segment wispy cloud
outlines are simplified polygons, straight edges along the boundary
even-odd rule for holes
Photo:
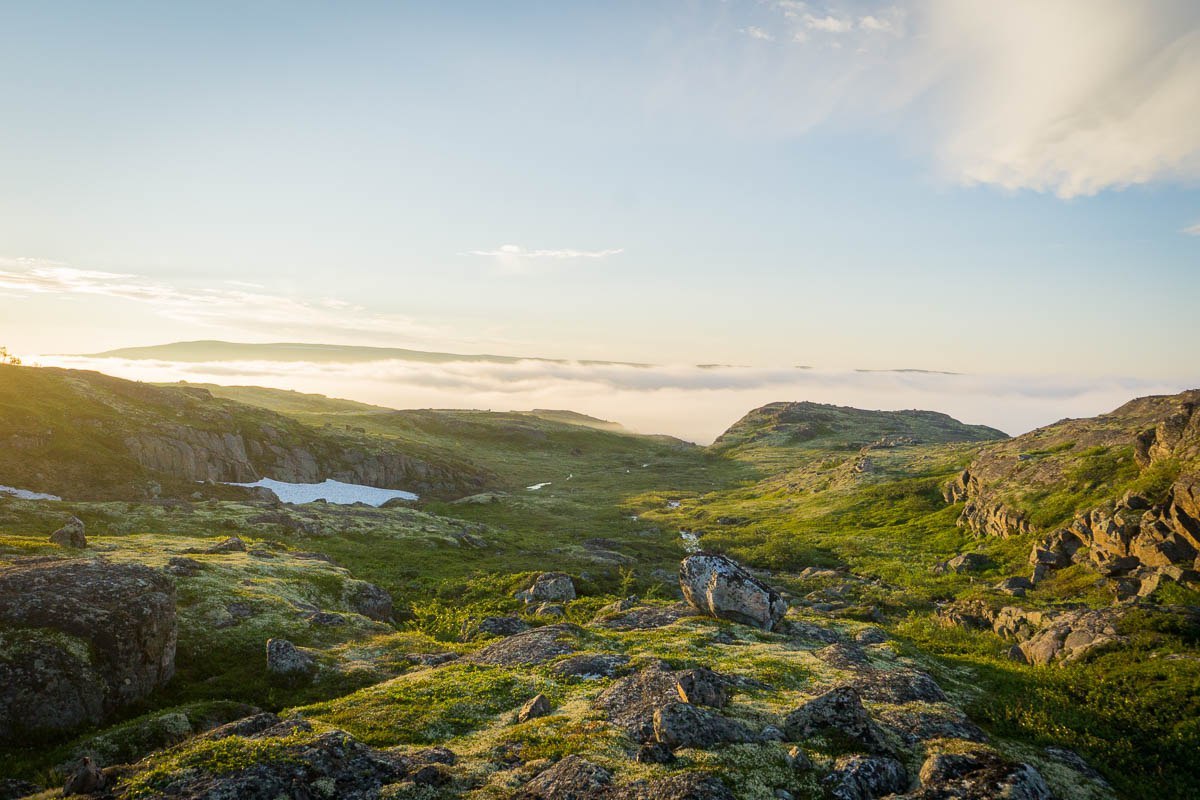
[[[751,38],[767,41],[773,41],[775,37],[769,32],[758,26],[746,26],[738,31]]]
[[[505,274],[518,275],[534,273],[541,267],[558,262],[580,260],[598,260],[624,253],[623,248],[596,250],[558,249],[530,249],[514,244],[505,244],[490,250],[472,250],[459,254],[490,259],[492,264]]]
[[[1192,0],[1157,0],[1153,3],[1131,3],[1126,0],[1008,0],[994,3],[953,0],[864,0],[852,4],[834,0],[826,3],[775,2],[748,4],[745,12],[768,36],[797,44],[767,55],[756,53],[724,74],[737,76],[722,93],[708,86],[707,99],[738,107],[738,115],[718,108],[726,120],[753,119],[757,130],[765,127],[763,118],[796,133],[830,120],[892,131],[909,138],[951,182],[1051,193],[1067,199],[1133,185],[1200,180],[1200,4]]]
[[[1200,236],[1200,221],[1194,224],[1186,227],[1181,230],[1182,233],[1191,236]]]
[[[43,259],[0,257],[0,290],[9,290],[21,293],[103,297],[145,305],[155,313],[169,319],[221,329],[255,333],[320,335],[352,338],[367,335],[417,338],[427,340],[444,334],[404,316],[375,313],[364,307],[336,298],[303,299],[254,289],[255,284],[235,283],[227,288],[195,288],[176,286],[134,274],[82,269]]]

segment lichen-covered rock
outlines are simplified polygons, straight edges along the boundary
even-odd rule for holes
[[[919,775],[921,786],[913,792],[902,796],[908,800],[942,800],[946,798],[960,798],[964,800],[993,800],[998,797],[1007,800],[1050,800],[1052,794],[1041,775],[1029,765],[1009,761],[988,750],[981,749],[972,752],[956,753],[935,753],[929,756],[923,764]]]
[[[894,758],[879,756],[849,755],[838,758],[831,773],[824,780],[830,796],[836,800],[871,800],[878,797],[890,796],[907,788],[908,776],[903,764]]]
[[[476,623],[466,625],[463,636],[466,640],[480,635],[501,636],[511,636],[529,630],[530,625],[516,616],[495,616],[483,618]]]
[[[64,525],[50,534],[50,541],[58,546],[80,549],[87,548],[87,542],[84,522],[77,517],[72,516]]]
[[[565,623],[536,628],[504,638],[491,644],[468,657],[471,662],[507,666],[541,664],[560,656],[571,654],[577,650],[573,640],[579,636],[581,629],[576,625]]]
[[[699,611],[685,603],[676,603],[671,605],[659,606],[647,606],[630,608],[605,616],[598,624],[604,627],[616,630],[645,630],[664,627],[685,618],[698,616]]]
[[[679,701],[675,674],[664,664],[656,664],[631,675],[618,679],[597,698],[594,705],[603,712],[610,722],[625,729],[635,741],[648,741],[654,737],[654,714],[658,709]]]
[[[722,708],[729,702],[730,697],[729,682],[722,676],[705,667],[676,672],[676,685],[680,698],[686,703]]]
[[[46,561],[0,569],[0,624],[12,645],[0,648],[0,741],[27,733],[65,732],[82,724],[98,722],[115,710],[145,697],[173,676],[177,631],[174,584],[166,575],[146,567],[95,560]]]
[[[566,658],[553,665],[551,672],[559,678],[573,678],[586,680],[613,677],[624,671],[630,660],[628,656],[616,654],[582,654]]]
[[[519,594],[519,598],[530,604],[548,602],[557,603],[575,600],[576,594],[573,582],[569,575],[559,572],[541,573],[534,581],[530,588]]]
[[[543,694],[539,693],[524,704],[518,712],[516,716],[516,722],[521,723],[549,715],[552,710],[551,705],[547,697]]]
[[[655,710],[653,717],[653,728],[655,740],[673,749],[692,747],[704,749],[720,744],[753,742],[758,738],[753,731],[741,723],[724,717],[709,709],[683,702],[674,702]]]
[[[721,555],[697,554],[684,559],[680,564],[679,581],[685,600],[696,609],[708,615],[758,627],[764,630],[773,630],[783,618],[787,609],[787,603],[778,593],[757,579],[731,559]]]
[[[786,716],[784,723],[784,730],[790,741],[800,741],[813,736],[822,736],[874,751],[882,751],[887,749],[885,738],[880,728],[872,719],[862,704],[859,692],[853,686],[839,686],[809,701]]]
[[[568,755],[533,778],[514,795],[514,800],[580,800],[603,797],[603,793],[612,784],[613,776],[609,771],[577,755]]]
[[[364,581],[348,581],[345,587],[346,601],[352,610],[370,619],[391,624],[394,617],[393,599],[389,593],[380,587]]]
[[[266,643],[266,664],[268,672],[275,676],[286,679],[299,679],[311,676],[316,671],[316,665],[313,657],[286,639],[272,638]]]
[[[67,779],[62,790],[62,796],[89,795],[104,788],[106,782],[104,773],[98,765],[89,757],[84,756],[77,767]]]

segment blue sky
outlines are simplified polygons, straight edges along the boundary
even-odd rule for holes
[[[727,1],[663,3],[3,3],[0,15],[0,311],[4,341],[20,353],[72,352],[194,338],[327,341],[547,356],[770,366],[915,367],[985,373],[1073,373],[1184,380],[1197,377],[1188,353],[1200,339],[1200,237],[1185,232],[1200,221],[1200,5],[1183,1],[806,3]]]

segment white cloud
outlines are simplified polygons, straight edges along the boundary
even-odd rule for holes
[[[1200,236],[1200,222],[1199,222],[1184,228],[1181,232],[1187,235],[1194,236]]]
[[[465,255],[489,258],[501,273],[512,275],[522,275],[534,273],[540,265],[561,261],[584,260],[597,260],[624,253],[623,248],[608,249],[592,251],[571,249],[529,249],[513,244],[505,244],[491,250],[471,250],[459,255]]]
[[[173,320],[209,326],[226,331],[263,333],[268,332],[275,336],[289,335],[350,337],[365,335],[407,336],[428,339],[445,335],[403,316],[375,313],[336,298],[324,298],[315,302],[263,291],[234,288],[211,289],[179,287],[133,274],[79,269],[60,263],[38,259],[0,257],[0,288],[30,294],[54,294],[68,297],[85,296],[104,297],[147,305],[157,314]]]
[[[775,38],[799,43],[769,59],[760,53],[738,55],[747,62],[730,66],[718,78],[726,84],[707,96],[720,98],[723,119],[751,119],[753,126],[796,134],[827,121],[896,132],[931,160],[946,179],[956,183],[1052,193],[1066,199],[1139,184],[1200,181],[1200,3],[1195,0],[1004,0],[907,0],[816,6],[773,3],[774,18],[759,25]]]
[[[751,38],[767,41],[774,41],[774,36],[763,28],[756,26],[748,26],[739,30],[740,32]]]

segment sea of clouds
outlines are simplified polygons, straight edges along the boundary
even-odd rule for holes
[[[254,385],[325,394],[395,408],[469,408],[502,411],[541,408],[567,409],[619,422],[639,432],[669,434],[705,445],[749,410],[770,402],[803,400],[873,409],[924,409],[941,411],[967,423],[986,424],[1015,435],[1066,417],[1091,416],[1108,411],[1139,395],[1173,393],[1200,385],[1200,375],[1189,381],[1047,375],[989,375],[785,368],[599,365],[528,360],[507,364],[468,362],[433,364],[394,360],[352,364],[248,361],[195,363],[58,356],[35,358],[42,365],[96,370],[131,379],[159,382],[189,381],[236,385]]]

